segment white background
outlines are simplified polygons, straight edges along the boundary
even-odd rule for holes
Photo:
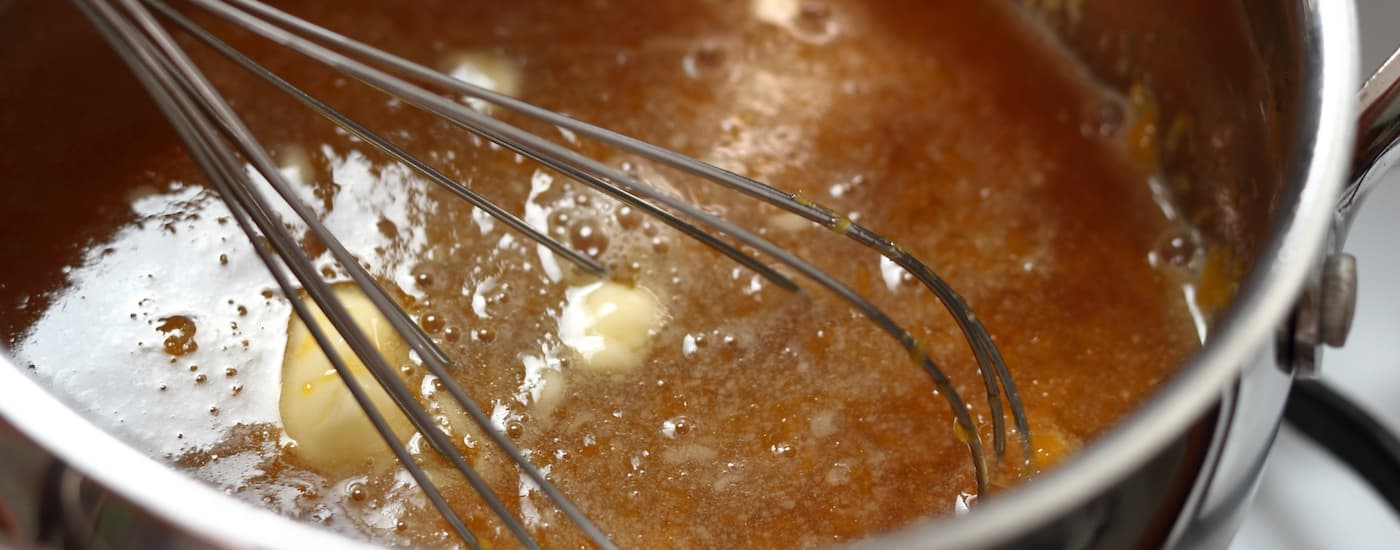
[[[1370,487],[1322,451],[1285,426],[1270,457],[1260,491],[1231,550],[1287,550],[1300,549],[1400,550],[1400,521]],[[1346,348],[1324,352],[1323,378],[1400,433],[1400,322],[1400,245],[1400,173],[1390,174],[1364,205],[1346,248],[1359,258],[1360,290],[1357,318]],[[1363,70],[1368,77],[1400,43],[1400,0],[1357,0],[1362,32]]]

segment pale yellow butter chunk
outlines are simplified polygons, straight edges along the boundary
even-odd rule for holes
[[[447,72],[453,78],[508,96],[515,96],[519,94],[522,79],[519,67],[514,63],[500,56],[482,52],[469,52],[455,55],[449,60]],[[491,113],[491,106],[488,102],[468,97],[465,101],[473,108],[486,113]]]
[[[299,316],[293,314],[289,323],[287,346],[284,354],[279,412],[286,434],[297,443],[295,452],[307,465],[324,472],[334,472],[363,467],[368,461],[392,458],[392,453]],[[334,292],[354,320],[397,375],[401,366],[408,361],[407,347],[386,319],[366,296],[355,286],[346,284],[333,287]],[[396,437],[402,442],[414,433],[412,425],[321,311],[308,299],[317,324],[334,343],[334,350],[348,367],[356,381],[387,421]]]
[[[599,282],[566,290],[567,301],[560,323],[560,339],[582,358],[582,366],[593,370],[615,372],[634,369],[642,363],[653,333],[662,319],[661,307],[654,295],[645,289],[612,282]]]
[[[800,0],[751,0],[750,9],[753,16],[760,21],[776,25],[783,25],[788,23],[796,17],[801,8]]]

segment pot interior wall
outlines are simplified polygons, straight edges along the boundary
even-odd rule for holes
[[[1129,2],[1110,0],[1055,2],[1029,0],[1027,8],[1037,12],[1081,58],[1097,79],[1132,96],[1136,87],[1156,109],[1155,123],[1140,136],[1152,142],[1164,175],[1163,188],[1212,245],[1221,246],[1228,280],[1236,282],[1254,265],[1286,197],[1291,169],[1310,160],[1296,150],[1309,129],[1297,127],[1304,110],[1301,94],[1311,84],[1301,29],[1302,5],[1284,0],[1138,0]]]

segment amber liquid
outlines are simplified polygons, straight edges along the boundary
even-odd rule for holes
[[[442,1],[392,9],[362,1],[289,7],[293,13],[444,69],[461,52],[488,52],[520,68],[522,99],[656,143],[810,197],[897,241],[953,284],[991,331],[1019,386],[1031,419],[1036,457],[1026,465],[1015,447],[993,467],[996,489],[1014,484],[1070,454],[1139,403],[1199,341],[1177,274],[1154,268],[1147,255],[1174,230],[1145,183],[1151,172],[1124,150],[1122,100],[1091,85],[1015,8],[991,2],[804,2],[794,17],[775,24],[755,15],[754,2],[658,3],[613,0],[562,8],[554,2],[518,1],[500,5]],[[618,278],[646,287],[660,297],[666,315],[643,368],[616,375],[587,372],[556,335],[565,289],[583,280],[566,265],[444,192],[191,42],[196,59],[304,189],[305,197],[460,366],[458,379],[539,467],[617,542],[626,547],[808,547],[852,540],[951,512],[976,491],[967,449],[956,437],[947,403],[895,342],[815,286],[804,297],[788,293],[658,223],[575,183],[245,33],[225,33],[228,39],[299,85],[580,250],[594,250]],[[9,350],[69,401],[137,445],[235,494],[292,515],[389,543],[453,543],[444,523],[391,464],[332,478],[304,467],[280,436],[274,404],[288,309],[222,206],[124,70],[66,7],[20,5],[0,30],[24,47],[1,51],[0,175],[11,196],[0,213],[31,236],[0,243],[8,265],[0,295]],[[499,111],[492,111],[753,228],[847,282],[909,328],[950,376],[990,442],[982,379],[960,333],[931,294],[843,238],[707,184]],[[582,536],[474,429],[467,429],[421,371],[408,376],[497,492],[547,547],[582,545]],[[481,537],[508,546],[510,535],[423,444],[420,455]],[[567,385],[558,406],[542,412],[532,393],[545,370],[560,372]],[[195,350],[160,329],[177,316],[189,319]],[[330,280],[344,279],[343,270],[310,241],[306,246]]]

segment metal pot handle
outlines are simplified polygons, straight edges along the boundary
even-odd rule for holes
[[[1345,343],[1354,317],[1358,284],[1356,259],[1343,251],[1343,245],[1359,210],[1358,206],[1375,186],[1400,160],[1400,79],[1400,50],[1397,50],[1364,85],[1359,94],[1358,130],[1349,182],[1342,191],[1335,211],[1330,241],[1318,276],[1313,278],[1304,291],[1282,336],[1292,336],[1283,340],[1284,362],[1295,375],[1305,378],[1316,377],[1321,346],[1341,347]]]
[[[1365,84],[1359,94],[1359,114],[1357,139],[1350,180],[1338,203],[1334,252],[1339,252],[1357,212],[1357,206],[1380,179],[1396,164],[1398,155],[1392,154],[1400,140],[1400,50],[1396,50]]]

